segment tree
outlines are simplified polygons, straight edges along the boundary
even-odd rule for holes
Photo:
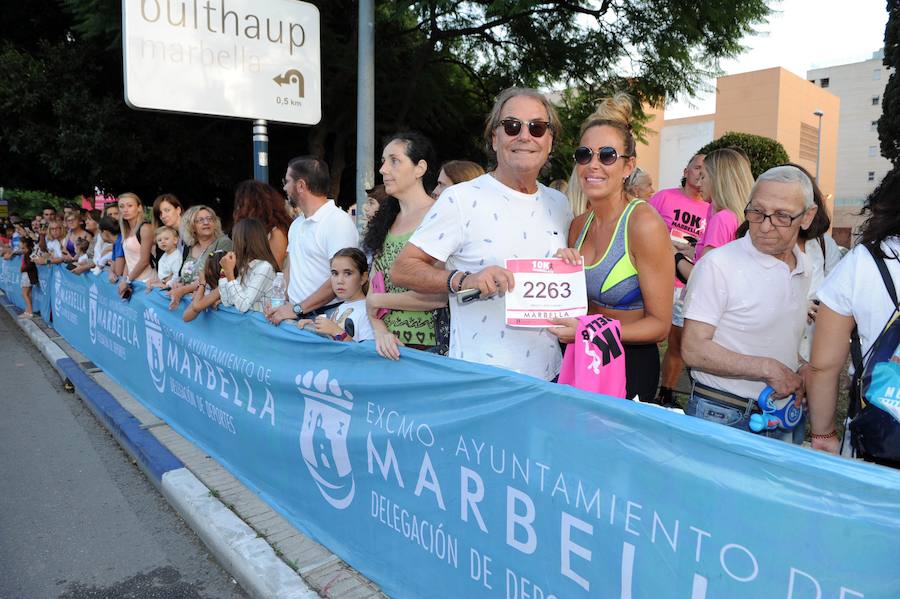
[[[897,77],[897,70],[900,65],[900,0],[888,0],[886,4],[889,15],[885,30],[884,43],[884,55],[883,64],[893,69],[885,88],[882,99],[882,114],[877,124],[882,155],[888,159],[896,166],[900,157],[900,81]]]
[[[614,89],[628,89],[640,103],[658,104],[667,96],[696,93],[704,79],[718,73],[718,60],[738,54],[741,38],[770,13],[765,0],[707,0],[691,3],[662,0],[471,0],[460,2],[448,0],[377,0],[375,20],[376,135],[380,137],[398,129],[417,128],[431,137],[442,159],[484,159],[480,134],[485,114],[497,92],[512,84],[578,91],[579,106],[560,135],[560,146],[571,144],[578,110]],[[0,124],[0,179],[10,187],[45,188],[67,196],[100,183],[112,191],[134,190],[151,197],[162,189],[184,194],[190,203],[228,196],[235,182],[250,176],[250,123],[215,118],[132,111],[123,103],[120,0],[39,0],[14,4],[0,15],[0,27],[12,33],[0,45],[0,109],[6,117]],[[333,194],[355,195],[351,185],[355,146],[357,51],[357,3],[353,0],[317,0],[322,28],[323,118],[314,128],[270,124],[270,161],[273,181],[291,156],[306,152],[323,158],[333,167]],[[562,170],[562,157],[553,167]]]
[[[736,148],[742,151],[749,158],[752,174],[754,179],[770,168],[790,162],[790,158],[780,142],[767,137],[744,133],[728,132],[701,148],[697,153],[706,154],[719,148]]]

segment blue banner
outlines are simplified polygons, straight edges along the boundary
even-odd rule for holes
[[[664,598],[895,598],[900,596],[900,576],[895,567],[900,527],[900,472],[849,461],[647,406],[598,396],[493,368],[408,350],[397,363],[379,358],[370,344],[335,343],[287,325],[272,327],[257,314],[242,315],[227,309],[205,313],[186,325],[157,290],[148,295],[139,287],[127,304],[104,279],[57,269],[53,289],[55,329],[182,434],[201,446],[302,529],[396,597],[487,597],[544,599],[578,597]]]
[[[8,260],[0,258],[0,287],[11,303],[21,310],[26,310],[21,285],[21,257],[17,256]],[[45,295],[43,290],[49,288],[49,278],[52,274],[52,269],[48,267],[38,267],[41,286],[32,286],[32,305],[33,313],[47,314],[45,309],[49,307],[49,294]],[[44,283],[44,277],[48,277],[46,287]]]

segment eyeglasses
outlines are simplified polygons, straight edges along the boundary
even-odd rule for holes
[[[202,216],[204,217],[196,217],[195,222],[201,224],[206,224],[213,223],[214,219],[212,217],[206,216]]]
[[[522,125],[526,124],[530,135],[535,138],[540,138],[546,133],[548,129],[552,132],[553,128],[549,121],[532,120],[526,123],[516,118],[508,118],[500,121],[499,124],[503,126],[505,134],[511,137],[515,137],[519,135],[522,129]]]
[[[805,209],[795,216],[789,214],[781,213],[766,214],[757,209],[749,208],[745,208],[744,214],[747,221],[754,224],[761,224],[768,218],[772,226],[782,228],[786,228],[792,226],[793,222],[807,212],[808,209]]]
[[[596,153],[598,160],[604,165],[608,166],[613,164],[620,158],[629,158],[633,156],[625,154],[620,155],[614,147],[605,146],[598,149]],[[580,146],[574,152],[574,160],[581,165],[586,165],[590,163],[595,153],[591,148],[584,146]]]

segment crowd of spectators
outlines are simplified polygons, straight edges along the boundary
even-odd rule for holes
[[[29,222],[15,218],[0,226],[0,249],[7,258],[20,256],[25,319],[32,315],[30,288],[37,284],[37,264],[64,264],[75,274],[104,272],[126,302],[136,282],[165,295],[187,323],[220,306],[261,313],[273,325],[292,320],[299,328],[339,341],[373,341],[376,352],[396,361],[405,347],[500,367],[551,381],[558,377],[563,354],[590,319],[616,320],[624,359],[624,397],[675,407],[674,385],[685,363],[690,369],[692,388],[685,410],[690,415],[746,430],[761,390],[768,385],[778,398],[794,395],[799,406],[810,390],[814,446],[834,452],[834,374],[845,358],[850,325],[859,323],[864,346],[871,343],[887,309],[881,300],[870,316],[857,272],[872,270],[864,254],[854,251],[851,266],[827,232],[830,224],[821,191],[803,168],[791,163],[768,170],[753,182],[747,156],[731,147],[691,157],[680,186],[655,192],[650,175],[637,167],[631,98],[623,93],[604,100],[582,125],[569,179],[548,186],[538,181],[562,126],[553,105],[536,89],[511,88],[501,93],[485,122],[484,143],[492,159],[489,171],[465,159],[438,164],[432,142],[419,132],[403,130],[385,139],[381,156],[381,184],[369,191],[361,219],[366,221],[361,238],[353,218],[330,199],[331,178],[328,165],[318,157],[300,156],[289,161],[282,181],[284,195],[266,183],[245,180],[235,189],[231,234],[224,233],[220,216],[208,205],[185,206],[172,193],[158,196],[149,211],[135,193],[124,193],[102,213],[68,207],[62,216],[48,205]],[[519,328],[506,325],[503,296],[517,284],[506,258],[558,258],[584,267],[589,309],[586,318],[556,320],[552,328]],[[866,239],[896,259],[897,219],[881,196],[872,199]],[[793,430],[763,433],[799,443],[806,433],[803,425]],[[660,364],[659,343],[667,342],[668,351]],[[809,360],[820,365],[807,377]]]

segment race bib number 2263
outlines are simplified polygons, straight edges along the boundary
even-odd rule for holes
[[[558,258],[544,258],[540,259],[506,259],[506,268],[515,274],[515,288],[506,294],[506,325],[520,327],[543,327],[554,326],[550,319],[581,316],[587,313],[586,286],[583,265],[570,265]]]

